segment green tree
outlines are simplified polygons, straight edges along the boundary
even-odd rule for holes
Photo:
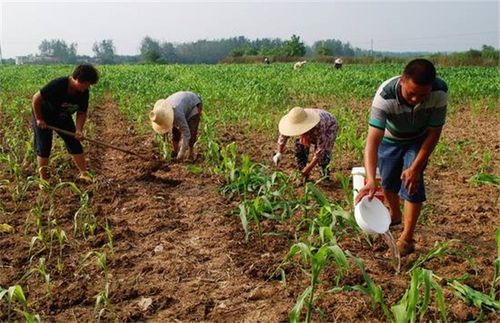
[[[141,42],[140,52],[141,54],[142,60],[148,63],[159,63],[162,55],[161,54],[161,47],[159,42],[155,40],[148,36],[146,36]]]
[[[292,56],[301,57],[305,55],[306,51],[306,49],[304,43],[300,41],[300,37],[294,34],[295,35],[292,35],[291,39],[284,42],[281,49],[281,54],[288,56]]]
[[[115,48],[112,40],[103,40],[100,42],[95,42],[92,48],[96,58],[101,64],[114,64],[115,62]]]
[[[332,56],[332,52],[330,48],[328,48],[322,41],[322,43],[318,45],[318,46],[314,48],[314,50],[317,55],[324,56]]]
[[[40,55],[43,56],[53,57],[64,63],[72,64],[76,62],[77,44],[72,42],[69,46],[64,40],[56,39],[51,40],[43,40],[41,44],[39,45]]]

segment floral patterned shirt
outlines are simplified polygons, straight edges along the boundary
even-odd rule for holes
[[[319,114],[320,118],[319,123],[308,132],[310,141],[310,143],[315,145],[315,153],[314,157],[321,161],[327,152],[331,152],[335,140],[337,135],[338,128],[338,124],[336,118],[328,112],[324,110],[320,109],[316,109],[306,108],[305,111],[312,111]],[[284,135],[280,134],[278,140],[278,145],[285,145],[289,137]]]

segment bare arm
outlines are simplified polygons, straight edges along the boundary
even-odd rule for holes
[[[33,96],[32,101],[32,106],[33,112],[37,126],[43,129],[45,129],[47,125],[46,124],[45,120],[43,120],[42,114],[42,110],[43,98],[40,93],[39,91]]]
[[[355,205],[365,196],[368,195],[370,199],[374,196],[377,187],[376,180],[376,169],[378,158],[377,154],[379,146],[382,140],[384,135],[384,131],[380,129],[370,126],[368,132],[367,141],[365,147],[364,156],[364,160],[366,176],[366,182],[365,186],[361,189],[356,197]]]
[[[83,137],[83,133],[82,131],[87,117],[87,113],[85,112],[77,112],[76,117],[76,125],[75,138],[79,140],[81,140]]]

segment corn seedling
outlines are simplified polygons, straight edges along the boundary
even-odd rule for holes
[[[344,203],[343,207],[347,208],[351,208],[353,204],[353,196],[351,186],[351,176],[347,176],[339,172],[335,174],[335,177],[340,184],[345,197],[344,198]]]
[[[0,300],[6,298],[8,305],[7,321],[11,321],[11,314],[13,302],[20,303],[21,307],[15,306],[13,310],[23,315],[27,323],[28,322],[41,322],[39,315],[35,315],[31,313],[30,314],[28,302],[26,298],[23,290],[20,285],[15,285],[5,289],[0,286]]]
[[[483,320],[484,310],[495,312],[494,311],[500,310],[500,302],[494,298],[489,295],[485,294],[457,281],[459,280],[453,280],[450,282],[448,282],[448,286],[452,288],[453,293],[469,305],[473,305],[479,309],[480,309],[480,314],[478,320]]]
[[[413,265],[406,273],[410,273],[414,270],[420,267],[425,263],[430,260],[436,257],[440,258],[449,253],[448,248],[449,250],[449,245],[450,241],[440,243],[438,242],[435,243],[434,248],[430,250],[427,254],[419,256],[417,260],[415,261]]]
[[[290,322],[299,322],[303,307],[306,306],[306,322],[310,322],[312,318],[314,304],[319,298],[315,298],[316,290],[320,281],[320,274],[323,269],[332,258],[338,269],[338,280],[342,277],[349,268],[349,264],[345,255],[338,245],[334,245],[327,243],[318,248],[313,247],[307,244],[301,242],[293,245],[285,258],[284,263],[287,263],[297,255],[300,254],[304,267],[309,269],[302,269],[307,273],[310,278],[310,284],[301,294],[297,300],[295,305],[290,313]]]
[[[116,320],[116,312],[115,312],[111,303],[109,292],[110,284],[109,282],[106,282],[103,290],[102,290],[94,297],[96,298],[94,310],[94,314],[98,322],[100,322],[102,316],[105,312],[109,312]]]
[[[426,312],[427,312],[430,302],[431,291],[435,290],[435,298],[436,304],[443,322],[447,322],[447,314],[444,296],[442,288],[434,278],[440,278],[436,276],[429,270],[421,268],[416,268],[411,273],[410,287],[405,292],[401,300],[395,305],[391,307],[391,310],[397,323],[411,322],[415,322],[416,317],[419,313],[420,315],[419,319],[422,321]],[[423,287],[423,296],[420,291]]]
[[[47,295],[51,296],[51,285],[50,274],[47,269],[46,264],[45,257],[44,259],[43,257],[39,259],[39,265],[35,267],[26,272],[21,278],[20,281],[23,281],[27,279],[36,273],[37,274],[42,278],[47,288]]]
[[[492,185],[496,187],[500,187],[500,177],[494,174],[489,174],[480,172],[470,178],[469,182],[475,186],[486,185]]]
[[[111,228],[109,225],[108,221],[106,220],[105,226],[104,229],[108,241],[106,244],[110,251],[110,254],[112,255],[114,254],[113,241],[113,233]]]
[[[391,316],[390,312],[385,302],[383,294],[382,288],[375,283],[366,271],[364,263],[362,259],[357,257],[353,255],[348,251],[346,251],[346,255],[353,260],[361,271],[362,275],[366,284],[360,285],[351,286],[350,288],[357,291],[361,292],[367,295],[371,298],[373,309],[378,304],[381,308],[385,316],[388,320]]]
[[[53,228],[51,232],[51,242],[55,236],[57,243],[58,241],[59,249],[57,263],[57,268],[59,272],[63,272],[62,271],[64,267],[63,262],[63,251],[67,237],[65,231],[61,229],[61,228],[57,226],[57,227]],[[51,245],[52,247],[52,242]]]
[[[91,210],[90,205],[90,198],[88,192],[82,192],[80,195],[80,205],[79,209],[75,212],[73,224],[74,230],[74,234],[77,235],[79,231],[86,241],[89,237],[93,237],[95,234],[95,230],[97,226],[97,222],[95,217]]]
[[[500,292],[496,289],[499,287],[500,283],[500,228],[497,228],[495,235],[496,242],[497,246],[497,258],[495,259],[494,266],[494,274],[490,291],[490,295],[493,299],[497,299],[497,293]]]

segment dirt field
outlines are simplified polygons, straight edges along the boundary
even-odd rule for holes
[[[261,241],[254,236],[247,244],[243,240],[244,234],[239,218],[233,214],[239,201],[226,199],[217,190],[222,182],[215,176],[195,174],[184,165],[171,163],[150,174],[148,162],[120,152],[87,144],[89,167],[97,174],[97,184],[93,184],[92,209],[100,225],[104,225],[106,218],[113,231],[113,253],[107,260],[110,284],[110,301],[119,321],[191,322],[195,321],[232,322],[285,322],[298,296],[308,284],[308,277],[296,266],[287,266],[287,285],[270,275],[282,261],[293,241],[294,221],[281,224],[264,222],[265,232],[280,232],[280,235],[265,235]],[[408,286],[409,278],[404,272],[410,268],[415,260],[439,242],[451,240],[452,253],[426,263],[425,267],[444,278],[459,278],[465,273],[471,275],[466,284],[487,293],[491,285],[496,254],[494,233],[499,224],[498,189],[492,186],[473,187],[467,181],[475,172],[479,160],[472,158],[469,168],[463,168],[463,164],[439,166],[432,160],[426,172],[429,198],[416,232],[417,249],[415,253],[402,259],[402,274],[396,276],[388,260],[383,256],[387,248],[380,238],[371,246],[358,237],[338,242],[340,246],[362,258],[371,277],[382,287],[387,304],[392,305],[399,300]],[[95,297],[105,286],[104,276],[92,256],[82,268],[83,258],[87,252],[105,244],[108,240],[102,227],[97,229],[96,237],[87,241],[73,237],[73,218],[79,199],[72,194],[58,194],[57,222],[67,233],[68,243],[63,252],[64,270],[60,273],[51,265],[52,296],[48,297],[43,279],[33,274],[24,285],[34,313],[40,314],[44,321],[90,321],[94,319]],[[17,231],[13,234],[0,234],[0,286],[14,285],[28,269],[33,267],[28,257],[29,240],[34,233],[22,234],[32,205],[29,201],[36,198],[37,191],[33,188],[22,207],[14,210],[8,192],[0,192],[5,209],[0,222],[10,223]],[[460,113],[454,113],[446,125],[444,137],[450,144],[466,139],[474,139],[462,152],[465,159],[479,148],[487,147],[494,152],[492,173],[499,174],[498,155],[500,147],[500,134],[496,119],[484,114],[473,115],[465,106]],[[121,117],[115,104],[109,100],[92,109],[90,118],[95,125],[95,137],[151,157],[154,150],[152,135],[137,135],[131,124]],[[326,322],[385,321],[381,308],[372,308],[370,298],[356,291],[324,296],[315,305],[322,310]],[[226,141],[237,140],[240,150],[250,154],[253,160],[267,163],[275,146],[274,141],[257,132],[252,136],[227,128]],[[468,306],[447,291],[445,297],[450,321],[466,321],[476,316],[479,310]],[[351,168],[360,164],[348,156],[334,156],[334,170],[349,174]],[[339,197],[341,190],[339,184],[334,182],[320,186],[331,198]],[[344,278],[344,284],[359,284],[363,282],[359,272],[354,270]],[[425,320],[439,320],[439,315],[433,304]],[[76,170],[67,168],[62,179],[72,180]],[[292,156],[288,153],[284,167],[289,172],[293,167]],[[326,270],[323,277],[326,286],[334,273]],[[113,315],[107,311],[102,318],[112,321]],[[486,320],[494,321],[500,318],[490,313]],[[397,225],[393,231],[396,237],[402,228]],[[152,301],[148,307],[141,303],[144,299]],[[5,320],[7,314],[2,312],[0,320]],[[313,320],[321,320],[317,313]]]

